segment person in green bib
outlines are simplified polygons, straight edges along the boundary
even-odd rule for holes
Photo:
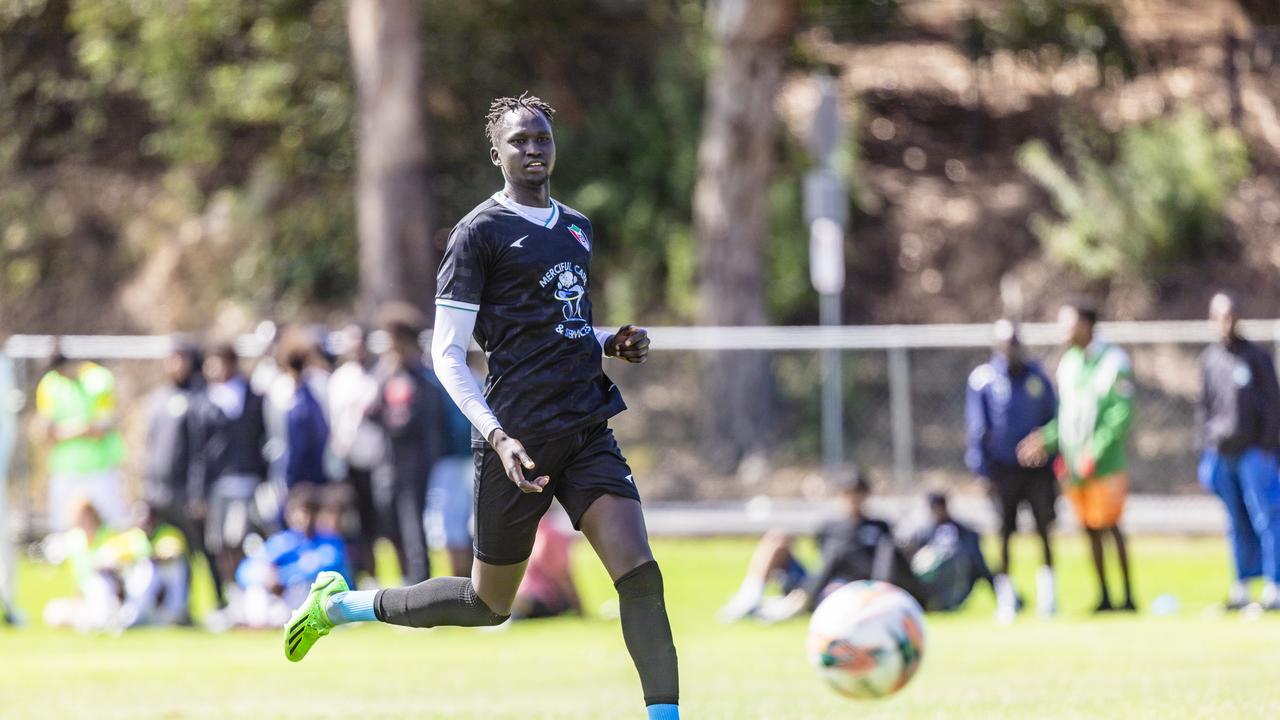
[[[115,378],[109,370],[93,362],[69,360],[57,347],[50,362],[50,369],[36,386],[36,415],[44,434],[53,445],[48,464],[49,473],[48,508],[50,530],[57,531],[66,530],[72,522],[68,514],[71,499],[79,494],[88,497],[109,527],[122,527],[128,519],[120,469],[124,458],[124,442],[116,426]]]
[[[1133,416],[1134,377],[1130,358],[1123,349],[1095,337],[1098,311],[1084,302],[1064,305],[1059,312],[1058,323],[1068,346],[1056,371],[1059,400],[1057,418],[1019,443],[1018,459],[1026,467],[1042,465],[1053,452],[1059,452],[1058,473],[1068,497],[1089,537],[1101,597],[1094,612],[1135,611],[1125,537],[1119,526],[1128,492],[1127,440]],[[1123,578],[1125,598],[1123,605],[1113,606],[1105,578],[1104,539],[1112,537]]]

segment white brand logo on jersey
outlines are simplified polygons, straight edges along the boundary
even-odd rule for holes
[[[510,247],[523,248],[522,241],[528,237],[528,234],[520,238],[511,244]]]
[[[634,485],[634,481],[633,476],[634,475],[630,474],[624,477],[630,483]]]

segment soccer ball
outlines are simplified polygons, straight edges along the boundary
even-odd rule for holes
[[[892,584],[876,581],[857,581],[839,588],[819,604],[811,618],[807,639],[807,651],[810,661],[826,681],[840,694],[855,698],[877,698],[889,695],[903,688],[919,668],[924,650],[924,624],[922,608],[910,595]]]

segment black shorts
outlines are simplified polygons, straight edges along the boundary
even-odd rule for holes
[[[1058,483],[1051,467],[1037,468],[999,468],[993,469],[991,478],[993,495],[1001,521],[1002,532],[1011,533],[1017,531],[1017,519],[1019,508],[1024,502],[1030,509],[1038,531],[1047,530],[1056,518],[1055,505],[1058,494]]]
[[[523,493],[507,476],[500,460],[491,447],[475,450],[476,475],[475,492],[475,558],[490,564],[509,565],[525,561],[531,554],[538,523],[549,507],[553,497],[561,503],[576,529],[589,506],[599,497],[608,494],[640,500],[630,469],[606,423],[602,422],[581,431],[536,445],[526,446],[527,452],[536,465],[533,470],[524,470],[525,477],[531,479],[543,475],[549,476],[549,483],[541,493]]]

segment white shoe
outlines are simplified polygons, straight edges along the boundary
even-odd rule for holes
[[[1001,625],[1007,625],[1012,624],[1016,617],[1017,609],[1017,600],[1016,593],[1007,575],[1001,574],[995,576],[994,581],[997,608],[995,615],[996,622]]]
[[[1046,618],[1055,616],[1057,612],[1056,595],[1056,582],[1053,569],[1048,566],[1043,566],[1037,570],[1037,614],[1041,617]]]
[[[739,593],[732,597],[723,607],[719,609],[716,616],[718,621],[723,624],[733,623],[755,615],[760,607],[760,599]]]

